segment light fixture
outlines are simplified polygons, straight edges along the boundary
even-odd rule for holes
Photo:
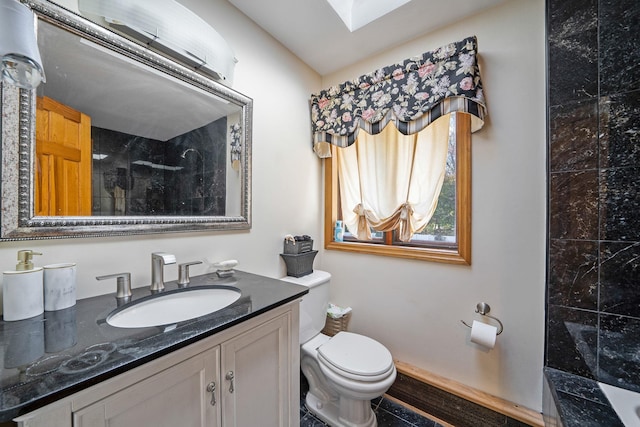
[[[35,36],[34,15],[28,7],[15,0],[0,0],[0,68],[2,79],[23,89],[34,89],[42,82],[46,81],[41,59]]]

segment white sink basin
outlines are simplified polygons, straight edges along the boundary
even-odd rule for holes
[[[241,295],[239,290],[232,288],[195,288],[182,290],[178,292],[161,295],[155,297],[118,310],[109,315],[106,320],[109,325],[121,328],[140,328],[173,324],[209,314],[226,307],[238,300]]]

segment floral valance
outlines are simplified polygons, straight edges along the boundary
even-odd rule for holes
[[[390,121],[394,122],[399,131],[406,135],[418,132],[442,115],[457,111],[470,113],[472,117],[472,133],[483,127],[486,110],[477,58],[477,39],[473,36],[390,66],[385,67],[347,82],[326,89],[311,96],[311,115],[314,151],[321,157],[331,157],[329,144],[346,147],[354,143],[360,128],[371,134],[378,134]]]

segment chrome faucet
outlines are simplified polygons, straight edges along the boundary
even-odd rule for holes
[[[170,254],[162,252],[156,252],[152,254],[152,282],[150,286],[151,292],[160,292],[164,290],[163,265],[176,264],[176,259],[175,255]]]

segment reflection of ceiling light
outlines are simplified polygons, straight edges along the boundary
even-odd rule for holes
[[[92,156],[94,160],[102,160],[108,157],[108,155],[104,154],[100,154],[94,153]]]
[[[34,15],[28,7],[14,0],[0,0],[0,71],[3,79],[19,87],[26,89],[35,89],[45,78],[41,58],[37,46],[35,34]]]
[[[233,52],[225,40],[208,24],[194,13],[174,0],[79,0],[79,8],[81,12],[99,16],[116,29],[146,44],[150,47],[173,56],[190,66],[208,73],[221,80],[226,80],[229,85],[233,78],[233,73],[236,61]]]
[[[412,0],[326,0],[340,17],[350,31],[353,32],[407,3]]]
[[[119,60],[135,66],[148,73],[153,73],[153,74],[169,80],[192,91],[198,92],[208,97],[214,98],[218,101],[224,104],[229,104],[229,101],[213,94],[213,93],[205,91],[195,86],[185,82],[170,75],[162,72],[146,65],[141,62],[132,59],[113,50],[86,39],[81,37],[79,39],[81,44],[88,46],[101,52],[110,55]]]

